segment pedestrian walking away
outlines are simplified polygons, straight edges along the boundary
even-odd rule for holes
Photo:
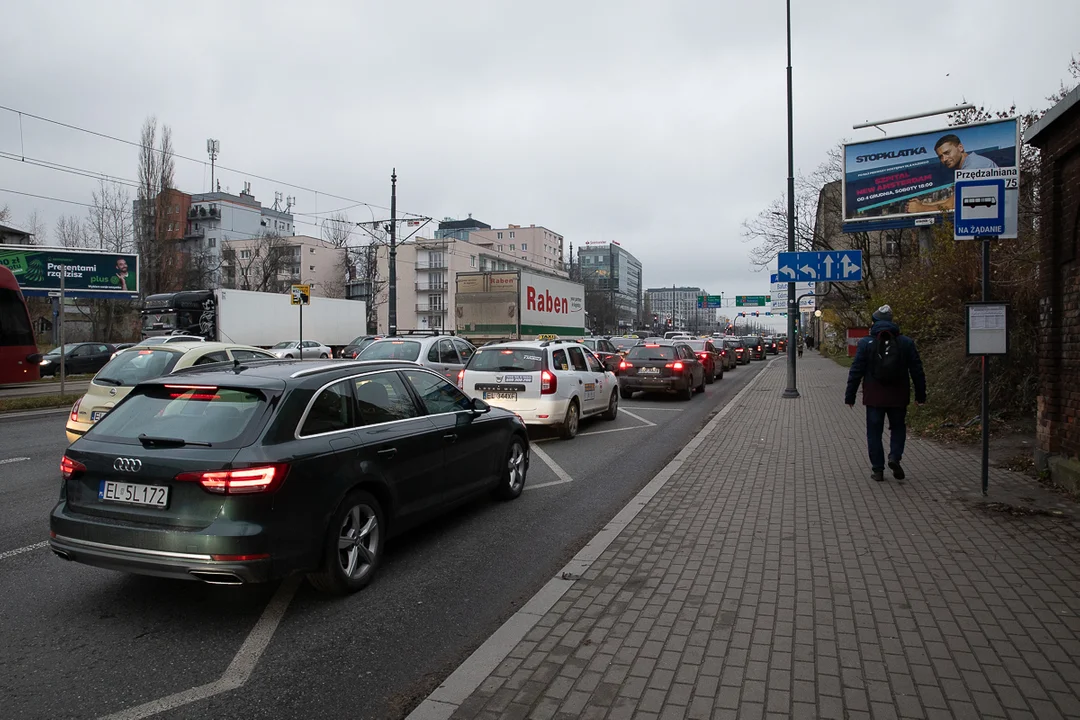
[[[904,479],[905,475],[901,465],[906,439],[906,417],[913,382],[916,403],[922,405],[926,400],[926,381],[921,359],[914,341],[901,333],[889,305],[882,305],[872,316],[874,321],[869,336],[860,340],[849,373],[844,402],[850,407],[854,407],[857,392],[861,383],[863,390],[863,403],[866,407],[867,441],[873,481],[884,481],[885,457],[882,438],[886,416],[890,426],[890,447],[888,465],[896,479]]]

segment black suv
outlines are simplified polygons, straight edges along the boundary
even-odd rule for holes
[[[257,361],[183,370],[136,386],[128,396],[66,451],[61,464],[63,479],[60,500],[50,515],[50,548],[62,558],[115,570],[223,584],[262,582],[303,571],[320,590],[342,594],[367,586],[379,566],[386,539],[479,494],[490,492],[500,499],[516,499],[523,490],[530,457],[526,428],[517,415],[468,397],[438,374],[407,361]]]

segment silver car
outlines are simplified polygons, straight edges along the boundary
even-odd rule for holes
[[[472,344],[461,338],[449,335],[431,334],[410,334],[384,338],[371,343],[357,356],[357,360],[403,360],[416,362],[445,376],[452,382],[457,383],[458,376],[475,350]]]
[[[270,352],[280,358],[300,359],[323,358],[329,358],[332,354],[331,348],[315,341],[305,340],[301,342],[291,341],[281,342],[270,348]]]

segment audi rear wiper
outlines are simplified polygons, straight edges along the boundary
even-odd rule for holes
[[[193,446],[212,447],[212,443],[204,442],[187,441],[181,438],[159,437],[154,437],[144,434],[140,434],[137,438],[144,447],[182,447],[190,445]]]

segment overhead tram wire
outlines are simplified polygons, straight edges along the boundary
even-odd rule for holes
[[[32,113],[20,110],[0,104],[0,109],[22,116],[34,119],[68,129],[92,135],[101,138],[110,140],[141,149],[161,153],[158,148],[144,146],[140,143]],[[389,208],[343,196],[316,190],[308,187],[217,164],[219,169],[272,183],[355,204],[354,207],[361,205],[388,211]],[[205,160],[190,157],[173,152],[172,157],[206,166]],[[400,215],[410,216],[422,219],[428,217],[423,215],[399,210]]]

